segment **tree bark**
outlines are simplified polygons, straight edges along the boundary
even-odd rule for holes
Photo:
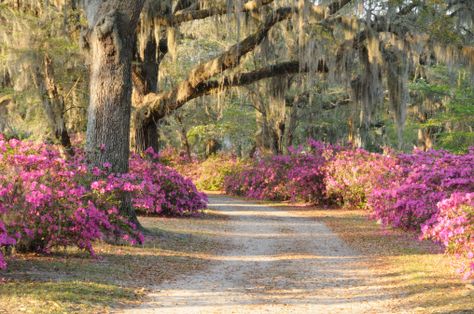
[[[94,166],[101,166],[106,162],[111,162],[113,172],[120,173],[125,173],[129,170],[131,97],[132,91],[131,71],[134,37],[140,13],[145,0],[126,1],[112,0],[107,1],[95,0],[85,0],[85,7],[89,28],[85,34],[85,47],[89,48],[91,62],[90,67],[90,101],[88,115],[86,149],[89,162]],[[139,225],[135,212],[131,204],[129,195],[124,195],[120,207],[122,215],[129,218],[131,222]]]
[[[260,95],[252,91],[251,98],[253,103],[256,110],[256,116],[257,131],[255,134],[255,141],[256,145],[255,150],[262,154],[266,155],[271,154],[275,154],[277,149],[275,147],[274,133],[270,125],[268,113],[268,109],[264,101]]]
[[[116,1],[86,1],[86,8],[89,25],[88,35],[89,34],[88,42],[91,57],[90,74],[90,101],[88,114],[87,135],[87,142],[86,146],[88,158],[92,165],[101,166],[106,162],[111,162],[113,172],[122,173],[128,172],[131,102],[132,83],[131,78],[131,68],[133,45],[133,38],[142,6],[144,1]]]
[[[175,114],[175,119],[178,125],[179,125],[178,130],[181,140],[181,147],[185,149],[188,161],[192,161],[191,147],[187,134],[187,132],[185,124],[182,118],[179,114]]]
[[[299,119],[299,114],[300,108],[304,107],[307,101],[306,97],[300,97],[300,95],[294,96],[293,102],[290,109],[290,113],[288,116],[288,123],[287,121],[288,126],[285,134],[286,138],[285,153],[287,153],[292,146],[294,141],[295,132],[297,128]]]
[[[158,129],[157,124],[153,121],[148,120],[146,121],[139,121],[135,120],[134,127],[134,133],[135,139],[134,148],[136,153],[141,153],[145,152],[148,148],[152,148],[155,152],[159,152],[159,142]]]
[[[431,131],[431,128],[420,128],[418,131],[418,148],[424,151],[427,151],[433,147],[433,143]]]

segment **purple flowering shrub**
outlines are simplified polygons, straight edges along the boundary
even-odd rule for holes
[[[239,172],[228,175],[225,181],[225,189],[228,194],[240,195],[257,199],[282,200],[291,198],[287,186],[283,183],[289,169],[292,157],[288,156],[273,156],[273,157],[259,161],[254,166]]]
[[[349,149],[340,152],[327,164],[325,182],[328,197],[335,199],[343,206],[349,208],[358,208],[365,209],[367,205],[367,198],[375,187],[379,188],[387,185],[393,176],[397,171],[397,159],[392,156],[368,152],[362,149]]]
[[[79,153],[75,159],[66,160],[55,147],[42,144],[36,144],[14,140],[6,141],[0,134],[0,247],[14,246],[20,251],[34,251],[48,253],[54,247],[74,245],[93,254],[92,241],[99,239],[120,237],[132,243],[142,241],[142,236],[135,227],[119,214],[118,207],[121,193],[128,178],[117,175],[109,175],[107,187],[103,190],[96,189],[96,175],[104,171],[96,168],[89,170]],[[2,258],[1,266],[5,266]]]
[[[225,182],[225,190],[228,194],[244,196],[256,199],[281,200],[298,200],[316,203],[321,202],[325,196],[325,187],[324,182],[325,172],[324,167],[326,163],[334,154],[335,148],[320,142],[309,140],[309,151],[297,150],[291,150],[288,155],[281,155],[269,157],[256,162],[252,166],[244,168],[241,172],[236,172],[226,177]]]
[[[169,146],[159,151],[159,162],[164,165],[171,167],[183,176],[190,179],[194,182],[198,180],[200,176],[199,165],[200,163],[196,156],[191,156],[191,159],[184,151],[179,151],[172,147]]]
[[[160,163],[159,161],[160,155],[156,153],[150,147],[143,158],[135,154],[130,158],[130,175],[140,180],[137,190],[132,195],[132,201],[134,206],[139,213],[148,214],[173,215],[195,214],[207,207],[207,197],[204,193],[200,193],[190,179],[184,177],[175,170]]]
[[[437,204],[439,212],[433,220],[431,224],[422,226],[422,234],[423,238],[431,238],[441,243],[445,246],[448,253],[453,254],[463,258],[466,262],[461,264],[459,271],[463,274],[463,278],[467,279],[474,276],[474,193],[453,193],[450,198],[445,199]]]
[[[130,160],[130,172],[126,174],[110,173],[110,163],[105,163],[102,168],[91,168],[87,165],[83,151],[77,150],[74,158],[65,158],[57,147],[12,139],[7,142],[0,133],[0,268],[6,267],[3,253],[6,248],[14,246],[17,251],[30,251],[49,253],[54,247],[76,246],[94,255],[93,242],[97,240],[121,239],[132,244],[143,242],[143,236],[129,220],[120,214],[119,207],[125,193],[130,195],[133,205],[140,213],[167,215],[181,215],[187,213],[195,213],[206,207],[207,198],[199,192],[189,179],[185,179],[174,170],[157,162],[158,155],[151,151],[143,158],[134,154]]]
[[[5,269],[7,265],[5,261],[2,253],[1,250],[2,247],[7,247],[12,246],[16,244],[16,240],[8,234],[5,224],[0,220],[0,269]]]
[[[197,157],[193,154],[190,158],[184,151],[180,151],[173,147],[169,146],[167,146],[159,151],[159,159],[162,164],[176,168],[177,166],[191,163],[196,162],[198,161]]]
[[[432,150],[427,152],[416,151],[412,154],[402,154],[398,156],[398,166],[393,168],[388,186],[379,186],[374,189],[369,197],[369,206],[375,219],[381,220],[383,224],[405,229],[419,230],[423,224],[432,224],[438,213],[437,203],[449,197],[455,192],[474,192],[474,150],[465,155],[455,155],[445,151],[436,151]]]
[[[225,178],[225,189],[228,194],[239,195],[257,199],[280,200],[302,200],[316,202],[337,200],[345,206],[367,208],[372,218],[379,220],[383,225],[412,230],[421,230],[423,238],[431,238],[444,244],[447,252],[461,256],[469,262],[463,264],[461,271],[466,279],[474,276],[474,148],[464,155],[457,155],[444,151],[415,151],[410,154],[383,154],[371,153],[364,150],[342,149],[324,145],[320,142],[310,141],[311,149],[306,152],[299,150],[284,156],[275,156],[255,162],[247,168]]]

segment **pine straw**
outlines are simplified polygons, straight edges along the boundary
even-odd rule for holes
[[[222,248],[220,244],[200,230],[212,225],[223,225],[224,218],[209,214],[199,218],[142,218],[141,221],[145,227],[152,231],[153,235],[143,247],[116,246],[103,243],[97,244],[96,249],[99,259],[95,259],[75,249],[69,249],[55,252],[50,256],[26,255],[16,255],[9,259],[9,267],[7,271],[0,271],[0,313],[108,313],[115,308],[132,306],[140,302],[152,286],[181,275],[205,269],[208,263],[202,256],[219,253]]]

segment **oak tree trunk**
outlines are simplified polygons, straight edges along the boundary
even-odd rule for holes
[[[89,25],[87,43],[90,55],[90,101],[88,113],[87,136],[86,148],[89,161],[93,166],[101,166],[106,162],[112,163],[112,171],[119,173],[128,173],[130,134],[131,97],[132,90],[131,71],[134,37],[139,16],[143,6],[143,0],[130,1],[108,0],[110,1],[90,0],[85,2],[87,17]],[[138,222],[134,211],[130,204],[130,198],[125,196],[122,202],[121,209],[123,215],[129,217],[132,222]]]
[[[131,66],[132,54],[130,42],[126,40],[128,31],[126,24],[116,21],[106,33],[102,33],[99,26],[94,31],[90,41],[91,53],[94,59],[91,65],[90,82],[90,102],[88,114],[87,137],[87,149],[90,161],[97,166],[101,166],[106,162],[111,162],[113,171],[125,174],[128,170],[129,144],[130,114],[131,110]],[[111,21],[119,19],[119,15],[113,15],[108,17]]]
[[[158,139],[159,141],[157,124],[151,120],[143,121],[139,121],[135,120],[134,130],[135,142],[135,151],[138,153],[143,153],[147,149],[151,147],[155,152],[159,152],[159,146]]]

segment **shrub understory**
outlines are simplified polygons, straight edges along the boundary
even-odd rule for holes
[[[310,140],[306,149],[291,150],[288,155],[271,157],[256,161],[250,166],[239,172],[235,172],[225,178],[225,191],[229,194],[257,199],[303,201],[322,204],[336,202],[347,208],[367,208],[371,218],[379,221],[385,226],[418,231],[421,238],[430,238],[446,245],[446,252],[462,257],[460,271],[466,279],[474,276],[474,210],[472,198],[474,190],[474,148],[462,156],[443,151],[432,150],[425,152],[416,150],[410,154],[397,154],[388,150],[385,154],[371,153],[361,149],[341,148]]]
[[[174,170],[157,162],[158,155],[151,151],[144,156],[132,155],[130,162],[130,172],[126,174],[116,174],[109,171],[111,165],[106,163],[100,168],[88,166],[82,151],[77,150],[74,157],[65,158],[57,147],[12,139],[8,141],[0,134],[0,268],[6,268],[4,253],[13,248],[21,252],[32,252],[49,253],[55,247],[76,246],[94,255],[93,242],[97,240],[125,241],[133,244],[143,242],[143,237],[136,227],[120,214],[120,205],[125,194],[129,194],[133,205],[139,213],[167,215],[195,214],[206,207],[207,200],[204,194],[199,193],[190,180],[184,178]]]

